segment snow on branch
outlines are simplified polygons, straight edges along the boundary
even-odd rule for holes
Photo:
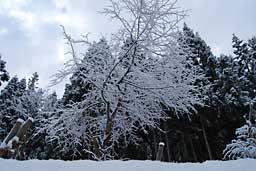
[[[177,114],[191,114],[196,112],[194,105],[200,103],[198,96],[199,92],[193,83],[200,75],[197,68],[192,68],[191,61],[187,58],[190,54],[184,53],[182,48],[177,44],[177,34],[176,30],[177,24],[187,14],[182,10],[176,7],[177,1],[165,0],[122,0],[120,1],[111,1],[111,6],[105,9],[103,13],[120,22],[122,27],[118,33],[114,34],[113,45],[109,45],[106,39],[102,38],[99,42],[90,43],[86,43],[86,52],[79,61],[73,45],[84,41],[75,40],[63,29],[64,35],[67,40],[70,47],[73,60],[63,71],[55,75],[55,82],[61,80],[69,74],[73,74],[73,79],[77,79],[79,74],[80,78],[85,85],[90,84],[90,90],[83,96],[84,100],[82,102],[70,104],[67,108],[62,111],[60,117],[52,119],[51,124],[48,129],[49,135],[48,140],[52,141],[57,140],[61,148],[65,151],[72,149],[76,149],[83,142],[87,142],[87,146],[85,151],[92,151],[96,147],[100,146],[101,159],[112,158],[115,154],[113,150],[114,144],[118,144],[119,137],[125,137],[128,141],[136,143],[137,139],[136,132],[139,128],[154,127],[158,127],[159,120],[167,118],[163,110],[163,105],[173,109]],[[92,140],[96,137],[98,145],[92,145]]]
[[[236,139],[232,140],[232,142],[226,146],[226,147],[223,153],[224,153],[224,159],[231,159],[250,158],[256,158],[256,127],[249,124],[247,124],[236,130]]]

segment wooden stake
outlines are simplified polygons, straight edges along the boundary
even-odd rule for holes
[[[158,146],[158,150],[156,158],[157,161],[161,161],[163,157],[163,151],[165,144],[162,142],[160,142]]]
[[[18,119],[13,127],[7,136],[4,140],[3,142],[6,146],[10,140],[16,135],[24,121],[22,119]]]

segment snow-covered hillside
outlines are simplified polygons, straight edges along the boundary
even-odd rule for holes
[[[0,171],[255,171],[256,167],[256,160],[250,159],[245,160],[227,161],[208,161],[201,164],[197,163],[168,163],[152,161],[112,161],[98,162],[85,160],[83,161],[59,161],[53,160],[45,161],[33,160],[27,161],[5,160],[0,160]]]

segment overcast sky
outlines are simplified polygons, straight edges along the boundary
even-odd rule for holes
[[[60,25],[64,25],[70,33],[77,37],[82,34],[90,33],[91,39],[95,39],[101,36],[109,36],[116,26],[105,17],[97,13],[110,1],[106,0],[0,0],[0,52],[3,58],[7,63],[7,68],[12,76],[17,75],[21,78],[25,77],[29,78],[32,73],[37,71],[40,76],[40,87],[46,88],[49,83],[51,75],[57,72],[57,70],[62,68],[63,64],[69,57],[65,55],[65,46]],[[180,0],[178,4],[181,8],[190,9],[189,14],[185,21],[191,28],[198,32],[201,36],[211,47],[213,51],[216,55],[223,53],[227,54],[232,53],[231,42],[233,32],[241,38],[246,40],[256,34],[256,0]],[[51,88],[56,91],[61,95],[64,89],[64,84]]]

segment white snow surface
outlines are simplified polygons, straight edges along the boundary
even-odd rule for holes
[[[167,163],[155,161],[108,161],[100,162],[84,160],[76,161],[70,161],[50,160],[46,161],[34,160],[24,161],[8,160],[0,159],[0,171],[104,171],[164,171],[255,171],[256,165],[256,160],[252,159],[237,160],[231,161],[209,161],[202,163]]]

